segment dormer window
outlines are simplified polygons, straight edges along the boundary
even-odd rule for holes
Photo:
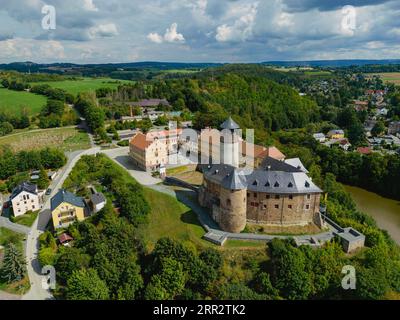
[[[258,181],[256,180],[255,180],[252,185],[255,186],[259,185],[258,184]]]
[[[270,187],[270,184],[268,180],[265,185],[265,187]]]
[[[305,183],[305,187],[308,188],[310,187],[310,184],[307,180]]]
[[[288,188],[293,188],[293,184],[291,182],[288,184]]]
[[[279,187],[280,186],[278,182],[275,182],[274,187]]]

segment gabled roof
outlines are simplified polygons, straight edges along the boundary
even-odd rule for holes
[[[37,185],[29,182],[24,182],[14,188],[10,197],[11,201],[13,199],[22,192],[24,191],[32,194],[37,195]]]
[[[55,210],[61,203],[65,202],[75,206],[84,208],[86,206],[82,197],[79,197],[68,191],[61,189],[51,198],[51,211]]]
[[[220,127],[222,129],[226,129],[233,130],[240,129],[240,126],[230,117],[222,123]]]
[[[96,205],[102,203],[106,201],[106,200],[103,194],[101,193],[94,193],[96,194],[92,194],[90,197],[91,202]]]
[[[58,236],[59,243],[60,242],[62,244],[69,241],[73,240],[73,239],[69,234],[65,233],[64,233]]]
[[[141,150],[145,150],[146,148],[152,144],[153,140],[149,140],[147,136],[147,135],[144,134],[140,132],[138,132],[138,133],[134,135],[130,142],[130,144]]]

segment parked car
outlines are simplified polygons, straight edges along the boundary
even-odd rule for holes
[[[52,189],[50,188],[48,188],[45,193],[45,195],[50,195],[52,191]]]

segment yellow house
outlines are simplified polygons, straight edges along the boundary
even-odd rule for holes
[[[80,221],[84,220],[85,216],[85,203],[83,198],[77,196],[65,190],[60,190],[51,200],[51,211],[54,229],[65,227],[72,223],[76,221]]]
[[[328,132],[327,136],[331,139],[343,139],[345,136],[345,134],[343,130],[339,129],[334,129],[336,130],[332,130]]]

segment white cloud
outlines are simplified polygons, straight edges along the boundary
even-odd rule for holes
[[[147,38],[151,41],[157,43],[167,42],[172,43],[176,42],[181,43],[185,42],[185,40],[184,36],[180,33],[178,33],[177,28],[178,27],[177,23],[172,23],[170,27],[166,29],[164,36],[162,36],[157,33],[152,33],[148,34]]]
[[[383,48],[385,46],[383,42],[381,41],[369,41],[371,42],[367,42],[364,47],[368,49],[376,49]]]
[[[65,58],[65,54],[63,45],[58,41],[44,41],[40,46],[39,52],[42,57],[52,59],[56,58],[57,59],[63,59]]]
[[[118,30],[115,24],[113,23],[109,23],[107,24],[103,24],[95,26],[89,29],[89,36],[91,39],[98,38],[112,37],[118,35]]]
[[[258,2],[252,4],[245,7],[241,6],[240,12],[246,11],[246,13],[240,16],[232,25],[224,24],[218,27],[216,31],[216,40],[220,42],[241,42],[245,41],[251,37],[253,32],[253,28],[255,20],[257,13]],[[238,12],[240,10],[237,8],[232,9],[232,13]]]
[[[93,0],[83,0],[83,8],[88,11],[92,11],[96,12],[100,10],[94,5]]]
[[[149,34],[148,34],[147,38],[151,41],[155,43],[162,43],[163,41],[163,37],[157,33],[151,33]]]

